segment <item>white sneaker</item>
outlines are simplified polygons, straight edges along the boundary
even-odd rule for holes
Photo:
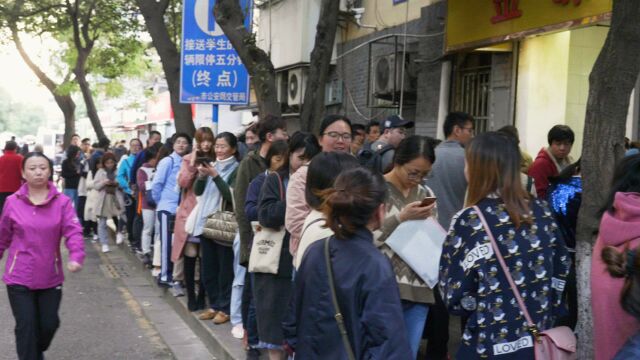
[[[154,277],[158,277],[161,271],[161,269],[159,268],[153,268],[151,271],[152,276]]]
[[[97,234],[93,234],[92,240],[93,242],[97,242],[99,239],[98,235]]]
[[[109,246],[107,244],[103,244],[101,247],[103,253],[106,253],[110,251]]]
[[[116,240],[116,244],[119,245],[123,243],[124,242],[124,238],[122,233],[117,233]]]
[[[237,339],[243,339],[244,335],[244,331],[243,326],[242,324],[238,324],[233,327],[231,331],[232,336]]]

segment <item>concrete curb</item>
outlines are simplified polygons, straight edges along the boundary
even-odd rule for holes
[[[201,340],[206,347],[217,359],[226,360],[236,360],[245,359],[246,355],[241,340],[234,338],[231,334],[231,327],[230,323],[220,325],[216,325],[211,321],[203,321],[198,319],[199,312],[190,312],[187,307],[186,297],[174,297],[168,289],[161,289],[163,294],[163,298],[178,315]],[[156,280],[146,268],[135,254],[125,245],[122,249],[133,266],[143,270],[145,278],[153,285],[157,286]]]

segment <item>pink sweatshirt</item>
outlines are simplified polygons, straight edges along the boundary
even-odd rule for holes
[[[84,244],[81,227],[71,200],[57,190],[53,182],[49,182],[49,193],[45,202],[35,206],[28,197],[28,186],[25,182],[16,193],[7,198],[4,209],[0,218],[0,259],[2,259],[4,252],[8,253],[3,280],[8,285],[23,285],[32,290],[52,288],[62,284],[64,279],[61,251],[61,239],[65,238],[65,244],[69,252],[69,260],[74,261],[82,265],[85,257]]]
[[[290,239],[289,250],[293,257],[295,258],[300,240],[302,229],[306,218],[312,209],[307,204],[305,198],[305,191],[308,169],[308,165],[302,165],[295,173],[291,175],[287,189],[286,202],[285,229],[290,232]]]
[[[620,295],[625,279],[614,278],[609,275],[601,258],[602,249],[607,246],[615,246],[618,250],[623,251],[625,247],[634,248],[640,245],[640,193],[617,193],[614,201],[615,213],[605,213],[602,218],[598,237],[593,252],[591,275],[592,304],[594,324],[595,360],[611,360],[631,335],[632,336],[640,329],[640,325],[634,317],[623,310],[620,304]]]

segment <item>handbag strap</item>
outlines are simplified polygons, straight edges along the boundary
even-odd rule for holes
[[[324,255],[326,264],[329,283],[332,299],[333,304],[336,312],[334,316],[336,320],[348,358],[350,360],[355,360],[355,358],[348,336],[346,328],[344,324],[344,319],[339,307],[335,286],[332,267],[330,258],[329,245],[331,237],[325,238],[324,247]]]
[[[281,177],[279,173],[276,171],[275,173],[278,179],[279,184],[279,188],[282,202],[283,201],[285,201],[285,196],[283,182]]]
[[[315,223],[325,220],[324,218],[319,218],[317,219],[316,219],[311,222],[305,227],[301,233],[300,238],[301,239],[302,239],[305,233],[309,227]]]
[[[518,289],[512,277],[508,267],[506,264],[491,230],[482,212],[478,206],[473,207],[482,223],[485,231],[489,237],[492,247],[497,258],[508,281],[512,291],[524,316],[528,323],[530,332],[537,338],[539,332],[529,313]]]

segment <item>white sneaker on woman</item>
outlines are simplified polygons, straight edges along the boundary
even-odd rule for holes
[[[119,245],[123,243],[124,242],[124,238],[122,233],[117,233],[116,240],[116,244]]]
[[[110,251],[109,246],[107,244],[103,244],[101,247],[103,253],[106,253]]]
[[[238,324],[233,327],[231,331],[233,337],[237,339],[242,339],[244,336],[244,331],[243,326],[242,324]]]

